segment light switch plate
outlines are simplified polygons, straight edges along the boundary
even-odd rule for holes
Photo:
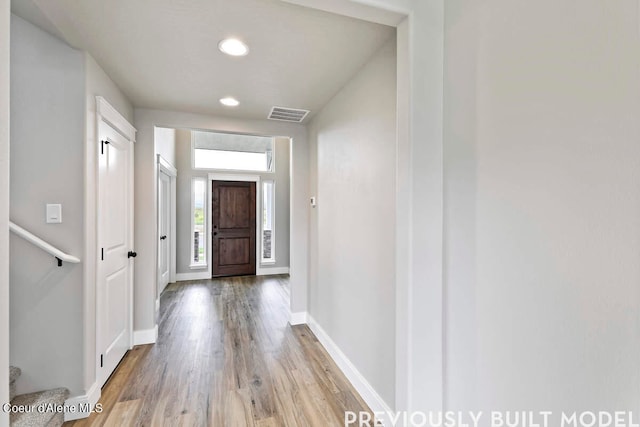
[[[62,209],[61,204],[46,204],[46,223],[62,223]]]

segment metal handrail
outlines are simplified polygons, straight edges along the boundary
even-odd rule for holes
[[[80,259],[62,251],[14,223],[10,221],[9,226],[11,231],[38,247],[52,255],[57,259],[59,267],[62,266],[62,262],[76,263],[80,263]]]

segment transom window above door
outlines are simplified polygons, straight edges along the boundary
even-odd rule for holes
[[[273,137],[230,134],[204,131],[192,131],[192,156],[194,169],[225,170],[274,172]]]

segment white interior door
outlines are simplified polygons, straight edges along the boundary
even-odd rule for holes
[[[106,122],[99,121],[99,149],[98,241],[97,320],[98,380],[102,386],[131,347],[132,339],[132,302],[133,260],[135,256],[133,249],[133,175],[132,171],[133,159],[133,142],[124,137]]]
[[[171,227],[171,178],[165,173],[160,171],[159,175],[158,192],[159,213],[158,211],[159,224],[158,267],[159,271],[158,278],[158,297],[170,281],[170,247],[171,235],[170,231]]]

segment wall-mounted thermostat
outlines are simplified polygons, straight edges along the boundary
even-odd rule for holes
[[[316,198],[317,197],[313,196],[310,198],[310,202],[311,206],[315,208],[316,206]]]

